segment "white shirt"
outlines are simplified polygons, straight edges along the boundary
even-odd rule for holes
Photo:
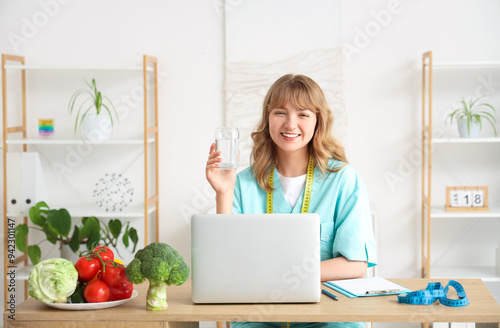
[[[294,208],[301,194],[306,182],[307,174],[302,175],[297,177],[287,177],[281,176],[278,172],[278,174],[283,191],[285,198],[291,209]]]

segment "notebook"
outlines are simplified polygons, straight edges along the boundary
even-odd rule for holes
[[[328,281],[323,284],[351,298],[367,296],[372,296],[393,295],[411,292],[411,290],[378,276],[374,277]]]
[[[192,254],[191,261],[192,283],[192,299],[194,303],[312,303],[320,301],[321,293],[320,264],[320,222],[318,214],[236,214],[220,215],[210,214],[192,216],[191,225],[191,240]]]

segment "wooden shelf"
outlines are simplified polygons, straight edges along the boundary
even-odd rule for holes
[[[10,139],[6,140],[6,144],[11,145],[75,145],[81,144],[102,145],[144,145],[144,139],[112,139],[100,142],[93,142],[85,141],[81,139]],[[155,138],[148,138],[148,144],[151,144],[155,142]]]
[[[110,211],[106,212],[93,204],[86,206],[71,206],[67,207],[63,206],[58,206],[56,204],[51,206],[54,208],[66,208],[72,217],[84,217],[95,216],[99,218],[144,218],[144,207],[137,205],[129,208],[125,208],[123,211],[111,212]],[[28,216],[28,213],[11,213],[7,212],[7,217],[21,217]],[[148,210],[148,214],[154,213],[156,210],[156,206],[151,206]]]
[[[496,274],[495,267],[491,266],[431,266],[431,278],[451,278],[449,277],[457,278],[480,278],[484,281],[493,282],[500,282],[500,276]]]
[[[480,68],[500,68],[500,61],[459,61],[455,62],[434,62],[433,65],[433,69],[457,69]]]
[[[431,210],[431,219],[440,218],[496,218],[500,219],[500,207],[496,207],[494,206],[490,207],[490,211],[486,212],[448,212],[444,210],[444,205],[440,207],[433,206]]]
[[[104,67],[67,67],[49,66],[27,65],[21,65],[7,64],[3,67],[6,69],[19,70],[42,70],[63,71],[74,70],[74,71],[78,70],[91,71],[134,71],[143,72],[143,66],[126,66]],[[153,71],[153,69],[148,66],[147,71]]]
[[[500,143],[500,137],[493,137],[489,138],[432,138],[432,143],[437,144],[468,144],[489,143]]]
[[[446,223],[445,219],[452,219],[448,222],[458,222],[455,220],[488,219],[481,222],[489,226],[496,223],[491,220],[500,220],[500,207],[497,201],[489,205],[489,211],[445,211],[445,204],[433,203],[431,198],[433,184],[432,177],[434,149],[431,145],[447,144],[483,146],[477,148],[484,152],[497,152],[496,143],[500,143],[500,138],[496,137],[468,138],[449,137],[433,138],[432,132],[433,122],[433,81],[433,71],[455,70],[456,73],[474,73],[473,69],[482,70],[500,69],[500,61],[434,61],[432,51],[423,54],[420,67],[422,75],[422,150],[422,178],[421,182],[422,194],[421,232],[422,236],[421,252],[422,266],[422,278],[480,278],[484,281],[493,282],[500,282],[500,277],[493,266],[463,266],[459,265],[449,266],[432,265],[431,256],[432,245],[431,240],[431,225]],[[497,163],[487,163],[489,168]],[[480,264],[492,264],[489,262]],[[472,180],[475,178],[467,176]]]
[[[143,168],[144,178],[143,187],[145,200],[133,202],[122,211],[110,212],[90,201],[79,205],[75,200],[75,206],[67,205],[74,200],[59,199],[59,203],[50,201],[51,208],[66,208],[72,217],[77,218],[82,217],[95,216],[101,219],[128,219],[139,227],[143,222],[144,232],[141,243],[148,244],[159,239],[159,224],[158,163],[159,140],[158,113],[158,62],[156,57],[143,55],[142,62],[134,65],[124,65],[116,64],[107,66],[97,63],[93,66],[84,66],[86,63],[69,66],[59,66],[55,63],[46,65],[28,65],[23,56],[3,54],[1,68],[4,79],[2,87],[3,109],[3,130],[5,134],[2,146],[7,149],[6,145],[13,145],[24,146],[22,150],[27,151],[27,145],[54,147],[56,151],[69,145],[123,146],[142,147],[144,154],[144,163]],[[68,131],[65,138],[41,139],[34,133],[31,138],[26,135],[29,114],[27,107],[27,97],[28,91],[26,87],[27,71],[37,71],[43,75],[50,71],[61,72],[69,76],[77,74],[79,70],[91,72],[100,71],[107,75],[117,73],[113,78],[118,78],[126,72],[127,76],[142,76],[144,96],[143,113],[143,120],[139,120],[134,128],[134,134],[129,134],[123,138],[115,138],[101,142],[90,142],[82,140],[79,136],[74,136]],[[19,87],[21,94],[18,105],[6,99],[10,97],[7,86],[14,82]],[[5,271],[9,266],[7,249],[4,249],[4,299],[8,299],[8,278]],[[27,213],[8,213],[6,203],[3,207],[4,221],[4,229],[7,229],[8,218],[17,218],[27,216]],[[28,279],[30,268],[19,265],[17,279]],[[21,77],[7,81],[8,72],[17,73]],[[8,177],[6,161],[7,156],[3,157],[3,176]],[[9,195],[7,182],[4,178],[3,189],[3,195]],[[21,119],[15,126],[9,126],[8,122]],[[119,162],[120,158],[110,158],[110,168],[113,162]],[[154,84],[148,84],[147,78],[153,76]],[[66,77],[60,77],[60,83],[65,83]],[[154,236],[150,237],[149,233],[154,229]],[[15,113],[11,120],[6,118]]]

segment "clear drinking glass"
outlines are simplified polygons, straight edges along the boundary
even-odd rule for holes
[[[231,127],[220,127],[216,129],[215,135],[215,139],[216,147],[215,151],[222,151],[221,156],[223,160],[220,164],[219,169],[224,169],[228,170],[232,169],[236,169],[238,165],[239,153],[238,155],[239,147],[239,132],[237,128]]]

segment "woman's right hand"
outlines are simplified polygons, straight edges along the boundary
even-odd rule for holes
[[[234,192],[234,187],[236,180],[237,169],[227,170],[223,170],[219,169],[220,163],[222,162],[221,151],[215,152],[215,143],[212,143],[210,150],[208,159],[206,167],[206,177],[208,181],[216,193],[216,194],[220,196],[224,195],[228,195],[232,196]]]

